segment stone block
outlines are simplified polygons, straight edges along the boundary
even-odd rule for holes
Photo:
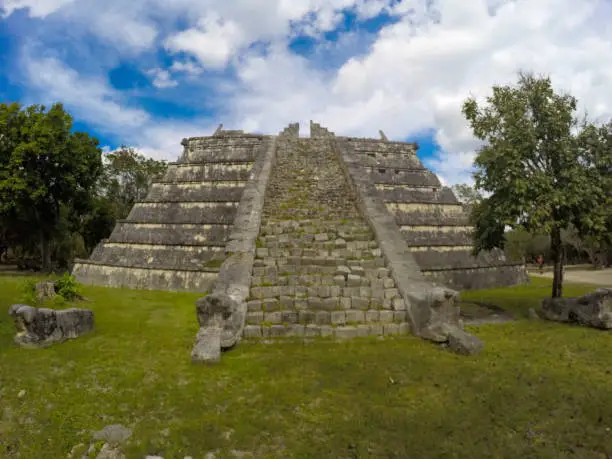
[[[407,318],[407,311],[394,311],[394,315],[393,313],[395,323],[396,322],[406,322]]]
[[[247,339],[253,339],[260,338],[262,337],[262,333],[261,328],[259,325],[246,325],[243,331],[243,337]]]
[[[263,299],[262,306],[263,310],[268,312],[272,311],[276,311],[280,310],[280,304],[278,300],[274,298]]]
[[[399,333],[402,335],[407,335],[411,333],[411,330],[409,322],[399,323]]]
[[[352,310],[347,310],[346,313],[346,319],[347,323],[356,323],[365,322],[365,313],[364,311]]]
[[[363,286],[359,288],[359,296],[365,298],[370,298],[372,295],[372,291],[370,287],[363,287]]]
[[[394,318],[394,311],[386,310],[382,310],[380,311],[379,312],[379,321],[382,323],[389,323],[393,322]]]
[[[398,311],[403,311],[407,310],[406,304],[404,299],[400,297],[397,297],[392,300],[392,309]]]
[[[385,323],[383,326],[383,333],[385,336],[398,335],[399,333],[400,327],[399,329],[399,324],[395,323]]]
[[[270,337],[282,337],[286,335],[288,330],[284,325],[273,325],[269,327],[270,329]]]
[[[220,360],[221,354],[221,333],[222,329],[219,327],[201,327],[197,333],[195,343],[192,349],[191,360],[194,363],[217,364]]]
[[[309,297],[307,300],[308,307],[311,309],[317,310],[324,309],[323,302],[324,300],[318,297]]]
[[[294,311],[283,311],[281,312],[282,316],[282,322],[291,324],[299,322],[298,321],[298,313]]]
[[[304,337],[305,333],[305,329],[304,325],[300,324],[293,324],[288,327],[287,332],[287,336],[296,337]]]
[[[347,297],[340,297],[340,306],[341,308],[346,310],[351,308],[351,298]]]
[[[337,325],[342,325],[346,323],[346,315],[345,311],[332,311],[331,314],[331,323]]]
[[[293,308],[294,306],[294,298],[290,296],[281,296],[279,300],[279,305],[280,303],[281,308],[288,309]]]
[[[331,324],[331,313],[328,311],[317,311],[315,314],[315,323],[319,325],[327,325]]]
[[[20,304],[16,304],[9,307],[8,313],[13,319],[17,333],[14,338],[15,343],[23,347],[30,348],[43,347],[77,338],[94,330],[94,312],[88,309],[72,308],[61,310],[54,310],[46,308],[37,308]],[[46,282],[39,285],[49,285],[47,293],[41,288],[41,295],[50,293],[53,282]]]
[[[367,322],[378,322],[380,318],[380,312],[377,310],[368,310],[365,315],[366,321]]]
[[[484,343],[478,338],[456,327],[452,327],[449,332],[448,337],[448,345],[450,349],[457,353],[464,355],[475,355],[481,352],[484,347]]]
[[[369,333],[370,335],[379,336],[383,335],[383,325],[379,323],[373,323],[369,325]]]
[[[308,310],[300,310],[298,313],[299,322],[304,324],[313,323],[315,322],[316,315],[314,311]]]
[[[306,309],[308,306],[307,300],[304,298],[295,298],[294,301],[294,308],[295,310],[299,310]]]
[[[384,288],[388,289],[392,289],[395,288],[395,281],[391,278],[388,277],[383,280],[384,286]]]
[[[331,298],[326,298],[322,300],[322,309],[330,311],[333,310],[338,309],[340,306],[340,301],[339,297],[329,297]]]
[[[262,311],[256,311],[252,312],[247,312],[246,320],[248,324],[261,324],[264,320],[264,312]]]
[[[253,312],[262,310],[262,301],[260,300],[252,300],[247,302],[247,310]]]
[[[342,275],[337,275],[333,277],[334,284],[341,287],[344,287],[346,283],[346,280],[344,276]]]
[[[368,325],[362,324],[358,324],[356,327],[358,337],[365,337],[369,335],[370,333],[370,326]]]
[[[276,311],[272,312],[265,312],[264,315],[264,322],[270,323],[273,324],[281,324],[282,322],[282,312],[280,311]]]
[[[351,297],[351,307],[352,309],[365,310],[370,306],[370,301],[368,298],[364,298],[357,296],[355,297]]]
[[[356,275],[350,274],[347,276],[347,280],[346,285],[350,287],[353,286],[360,286],[361,284],[361,277]]]
[[[328,325],[324,325],[319,327],[321,337],[328,337],[333,336],[334,330],[332,326]]]
[[[385,299],[392,299],[399,296],[399,292],[397,288],[388,288],[390,289],[385,289]]]
[[[359,333],[356,327],[338,327],[334,329],[334,336],[338,339],[350,339],[355,338],[359,336]]]
[[[306,325],[304,328],[304,336],[307,337],[316,337],[321,336],[321,328],[315,325]]]
[[[318,287],[317,288],[318,292],[318,296],[322,298],[327,298],[331,296],[331,291],[329,286],[320,286]]]

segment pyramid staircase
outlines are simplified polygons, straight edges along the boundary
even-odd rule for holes
[[[406,306],[397,289],[371,229],[361,216],[357,208],[354,195],[345,180],[338,155],[334,153],[333,139],[323,137],[319,138],[288,138],[277,141],[275,164],[267,188],[253,269],[244,336],[250,338],[289,336],[333,336],[344,338],[374,334],[406,334],[409,330]]]

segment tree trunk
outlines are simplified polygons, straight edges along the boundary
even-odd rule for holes
[[[40,249],[42,264],[42,271],[47,273],[51,271],[51,258],[50,243],[49,238],[45,235],[43,231],[41,231],[39,236],[40,240]]]
[[[563,262],[564,260],[563,247],[560,228],[554,227],[551,232],[551,249],[554,266],[553,273],[553,278],[552,297],[555,298],[562,297],[563,271]]]

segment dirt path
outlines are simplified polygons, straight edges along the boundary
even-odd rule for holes
[[[565,273],[564,280],[568,282],[593,284],[601,286],[607,286],[612,287],[612,269],[605,269],[601,270],[567,270]],[[532,272],[531,275],[549,278],[553,277],[553,272],[547,272],[541,275],[537,273]]]

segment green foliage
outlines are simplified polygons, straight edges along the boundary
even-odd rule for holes
[[[166,162],[152,159],[139,154],[134,148],[123,146],[117,150],[107,154],[105,158],[104,174],[99,184],[100,194],[113,204],[116,218],[121,219],[126,217],[135,203],[144,199],[147,194],[152,181],[163,176],[168,166]]]
[[[73,301],[81,297],[81,287],[80,285],[73,276],[66,272],[60,278],[55,281],[55,285],[56,293],[62,297],[67,301]]]
[[[102,170],[101,151],[98,147],[98,140],[85,133],[72,132],[72,117],[66,112],[61,104],[57,103],[47,110],[44,106],[34,105],[24,108],[17,104],[0,104],[0,212],[5,223],[13,227],[13,235],[25,243],[35,239],[39,247],[44,268],[49,270],[51,261],[50,243],[57,232],[62,206],[82,213],[88,209],[92,195],[92,190]],[[19,231],[28,227],[28,231]]]
[[[37,305],[38,301],[36,294],[36,285],[39,280],[30,278],[25,280],[24,280],[21,286],[21,294],[19,298],[20,303],[31,305]]]
[[[556,265],[553,297],[561,294],[561,269],[563,258],[560,231],[572,224],[583,234],[600,234],[605,231],[606,215],[606,184],[601,175],[608,157],[601,152],[606,150],[598,129],[584,121],[581,127],[574,115],[578,101],[570,95],[555,93],[549,78],[540,78],[530,74],[520,73],[517,86],[493,86],[493,93],[481,108],[473,97],[464,102],[463,111],[473,130],[475,136],[484,143],[475,160],[476,172],[474,176],[476,188],[489,195],[474,207],[473,216],[475,225],[474,238],[475,252],[505,246],[504,230],[507,226],[514,228],[521,226],[529,232],[550,234],[552,253]]]

